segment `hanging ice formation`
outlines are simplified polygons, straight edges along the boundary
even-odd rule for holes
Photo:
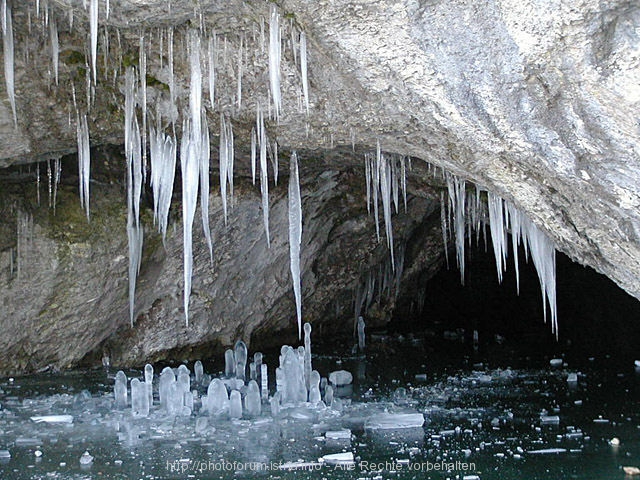
[[[151,185],[153,190],[154,206],[154,220],[157,224],[164,241],[166,237],[169,210],[172,198],[173,187],[175,175],[176,153],[176,142],[174,137],[164,134],[161,130],[160,120],[158,120],[157,130],[151,125],[150,130]]]
[[[133,67],[129,67],[125,74],[125,154],[127,162],[127,204],[128,208],[127,229],[129,252],[129,309],[131,326],[134,324],[134,314],[136,279],[139,271],[142,254],[143,238],[143,229],[140,223],[140,202],[142,187],[142,163],[140,131],[135,113],[135,97],[137,89],[137,79]]]
[[[233,197],[233,179],[234,157],[233,134],[231,123],[227,119],[224,114],[220,114],[220,139],[219,158],[220,184],[224,218],[225,224],[227,223],[227,185],[229,188],[229,192],[232,199]]]
[[[202,111],[202,127],[201,150],[199,167],[200,177],[200,194],[201,214],[203,229],[210,255],[210,260],[213,265],[213,245],[209,223],[209,175],[210,153],[210,141],[208,124],[205,113]]]
[[[281,36],[279,22],[279,14],[276,5],[272,4],[271,9],[269,31],[269,73],[271,93],[273,103],[275,119],[278,121],[282,106],[280,84],[281,44]]]
[[[308,80],[307,49],[306,36],[305,32],[300,32],[300,66],[301,70],[302,82],[303,93],[306,111],[307,116],[309,113],[309,103]]]
[[[97,81],[97,71],[96,67],[97,61],[97,51],[98,29],[98,0],[91,0],[90,7],[90,28],[91,50],[91,64],[93,76],[93,83],[95,84]]]
[[[555,247],[547,235],[541,230],[515,206],[493,193],[487,191],[487,212],[484,216],[481,211],[479,188],[474,199],[468,200],[464,189],[465,181],[450,173],[445,173],[449,194],[449,214],[444,214],[444,204],[442,212],[443,234],[446,246],[447,241],[446,230],[448,220],[452,214],[454,218],[451,226],[455,239],[458,262],[462,273],[464,266],[464,244],[466,235],[470,238],[473,230],[479,230],[484,219],[484,228],[488,217],[499,282],[502,282],[502,276],[505,270],[508,253],[508,230],[512,236],[512,247],[516,272],[517,289],[519,293],[519,279],[518,246],[522,243],[526,253],[530,252],[540,282],[545,322],[547,317],[547,304],[549,305],[552,332],[558,337],[558,328],[556,298],[556,272]]]
[[[291,270],[296,307],[299,338],[301,337],[302,331],[301,291],[300,266],[300,251],[302,235],[302,208],[299,181],[299,177],[297,153],[294,151],[291,156],[290,165],[290,172],[288,192],[289,218],[290,269]]]
[[[52,63],[54,74],[55,82],[57,86],[59,82],[59,41],[57,25],[55,18],[51,19],[49,26],[50,28],[50,39],[51,45]]]
[[[1,9],[1,18],[3,37],[3,45],[4,65],[5,81],[7,92],[12,110],[14,123],[17,127],[17,118],[15,98],[14,71],[14,42],[12,16],[11,5],[7,4],[7,0],[2,0]]]
[[[267,170],[267,145],[268,141],[265,130],[263,113],[259,103],[257,105],[257,116],[256,125],[260,151],[260,179],[262,199],[263,220],[268,247],[270,248],[269,219],[268,179]]]
[[[79,186],[81,205],[86,212],[87,220],[89,220],[89,191],[90,169],[90,145],[88,127],[86,114],[77,117],[77,134],[78,156],[79,182]]]

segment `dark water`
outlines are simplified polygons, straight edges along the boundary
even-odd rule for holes
[[[133,420],[129,411],[114,411],[112,388],[115,371],[78,371],[1,380],[0,387],[0,450],[8,450],[11,457],[0,461],[0,479],[75,479],[88,478],[139,479],[226,478],[361,478],[378,479],[445,478],[490,479],[520,478],[535,479],[625,479],[623,466],[640,466],[640,374],[634,370],[633,358],[566,356],[562,367],[552,368],[545,352],[518,357],[513,344],[491,344],[479,352],[456,340],[445,341],[438,337],[373,336],[367,357],[351,355],[349,346],[316,347],[313,366],[325,377],[331,370],[346,369],[353,373],[354,385],[341,391],[341,409],[298,407],[285,410],[274,420],[265,404],[260,418],[235,421],[211,417],[196,430],[198,402],[191,417],[168,418],[156,404],[149,418]],[[425,419],[424,427],[395,430],[371,430],[365,427],[366,420],[387,413],[421,412]],[[74,417],[71,424],[33,423],[30,416],[68,413]],[[317,460],[336,453],[353,454],[353,463],[335,465]],[[324,434],[348,428],[352,436],[344,440],[330,440]],[[205,364],[205,371],[215,374],[224,367],[221,361]],[[268,352],[265,357],[271,379],[277,354]],[[80,458],[86,450],[95,458],[90,465],[80,465]],[[578,373],[578,384],[568,384],[567,374]],[[558,424],[544,425],[543,418],[558,416]],[[130,371],[126,375],[142,377],[141,371]]]

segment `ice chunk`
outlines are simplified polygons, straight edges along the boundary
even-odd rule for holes
[[[326,439],[339,440],[350,440],[351,438],[351,431],[347,429],[343,429],[343,430],[332,431],[328,431],[324,434]]]
[[[89,465],[93,462],[94,458],[94,457],[90,455],[88,451],[85,451],[81,456],[79,461],[81,465]]]
[[[333,386],[337,386],[348,385],[352,383],[353,377],[351,373],[347,371],[343,370],[339,370],[330,373],[329,377],[329,381]]]
[[[118,371],[115,378],[115,385],[114,389],[115,399],[115,409],[123,409],[127,407],[127,379],[126,374],[122,371]]]
[[[578,377],[577,373],[569,373],[567,377],[567,382],[570,383],[577,383],[578,381]]]
[[[527,453],[532,454],[554,454],[565,453],[567,450],[563,448],[548,448],[546,449],[541,449],[528,451]]]
[[[551,359],[550,362],[550,366],[553,367],[561,367],[563,364],[563,360],[561,359],[557,359]]]
[[[424,417],[422,413],[399,413],[397,414],[391,413],[385,414],[378,414],[370,416],[365,422],[365,428],[375,430],[398,429],[415,428],[422,427],[424,423]]]
[[[559,416],[555,415],[541,415],[540,417],[540,421],[542,425],[559,425],[560,421],[560,420]]]
[[[345,453],[340,453],[324,455],[321,459],[324,463],[331,465],[337,465],[354,464],[354,457],[352,452],[343,452]]]
[[[239,391],[233,390],[230,395],[229,406],[229,417],[232,419],[238,419],[242,417],[242,404],[241,395]]]
[[[73,423],[74,416],[70,415],[46,415],[42,416],[35,416],[29,418],[36,423]]]
[[[7,450],[0,450],[0,460],[6,459],[10,459],[11,457],[11,453]]]
[[[248,416],[259,416],[261,412],[261,401],[259,388],[257,383],[255,380],[251,380],[248,385],[246,394],[245,399],[245,410]]]

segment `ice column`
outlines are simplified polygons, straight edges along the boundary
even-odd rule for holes
[[[131,395],[132,415],[135,417],[147,417],[149,413],[149,398],[146,386],[139,379],[135,378],[131,380]]]
[[[242,417],[242,404],[241,395],[239,391],[233,390],[230,395],[229,406],[229,417],[232,419],[238,419]]]
[[[228,378],[235,376],[236,366],[235,354],[233,350],[227,349],[225,352],[225,376]]]
[[[362,316],[361,315],[358,319],[357,325],[358,341],[358,347],[360,352],[363,352],[365,348],[365,324],[364,320]]]
[[[154,370],[152,364],[145,364],[144,371],[145,385],[149,399],[149,406],[151,407],[153,404],[153,384]]]
[[[251,380],[248,385],[246,394],[245,399],[245,410],[248,416],[256,416],[260,415],[261,411],[261,401],[259,388],[257,383],[255,380]]]
[[[115,378],[115,385],[114,389],[115,399],[115,409],[125,409],[127,406],[127,379],[126,374],[122,371],[118,371]]]
[[[305,385],[308,390],[310,387],[310,379],[312,370],[311,353],[311,333],[312,327],[308,322],[304,324],[304,346],[305,350],[304,357],[304,369]]]
[[[301,306],[300,251],[302,235],[302,211],[297,155],[295,151],[291,154],[290,167],[290,172],[288,193],[289,197],[289,234],[290,256],[290,268],[292,276],[294,294],[296,303],[296,308],[299,338],[301,335],[302,319]]]

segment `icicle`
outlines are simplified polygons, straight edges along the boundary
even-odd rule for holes
[[[257,107],[258,140],[259,138],[260,152],[261,188],[262,198],[263,219],[268,248],[270,248],[269,221],[269,210],[268,187],[267,160],[266,150],[268,141],[266,137],[263,114],[259,104]]]
[[[392,198],[391,185],[391,166],[388,159],[382,156],[380,164],[381,165],[380,176],[380,189],[382,197],[383,210],[385,225],[385,231],[387,239],[387,245],[390,251],[392,268],[395,268],[394,255],[393,235],[391,217],[391,204]],[[377,146],[378,152],[380,148],[379,142],[378,141]]]
[[[98,29],[98,0],[91,0],[90,9],[90,27],[91,49],[91,63],[93,75],[93,79],[94,85],[97,81],[96,65],[97,63],[97,51]]]
[[[251,132],[251,163],[252,179],[253,185],[255,185],[256,175],[256,150],[257,144],[256,131],[254,126]]]
[[[270,157],[271,157],[274,176],[274,185],[278,186],[277,185],[278,181],[279,168],[278,147],[277,141],[274,141],[270,150]],[[272,144],[267,144],[270,145]]]
[[[55,18],[49,23],[50,29],[50,36],[52,59],[52,63],[54,72],[54,76],[56,85],[60,84],[59,83],[59,42],[57,25]]]
[[[279,118],[282,106],[280,84],[281,42],[279,20],[279,16],[276,5],[272,3],[271,10],[269,32],[269,72],[271,92],[276,120],[280,119]]]
[[[381,153],[379,145],[379,141],[377,144],[375,167],[374,167],[372,158],[372,166],[370,171],[372,176],[373,190],[373,199],[374,213],[376,232],[376,237],[378,242],[380,242],[379,221],[379,217],[378,198],[379,194],[380,174]]]
[[[213,110],[215,103],[215,76],[216,64],[215,60],[216,39],[215,32],[208,40],[208,74],[209,94],[211,106]]]
[[[519,262],[518,247],[520,243],[522,233],[521,228],[521,213],[516,207],[509,203],[506,203],[511,231],[512,241],[512,248],[514,259],[516,278],[517,294],[519,295],[520,280],[519,271]]]
[[[445,176],[447,183],[450,205],[453,210],[454,219],[453,224],[453,232],[455,236],[457,262],[461,275],[461,282],[464,286],[465,262],[465,232],[466,224],[465,217],[466,193],[465,180],[448,173]]]
[[[105,0],[106,2],[106,18],[108,21],[110,14],[110,0]]]
[[[300,260],[300,251],[302,235],[302,208],[299,182],[298,161],[296,152],[294,150],[291,155],[290,166],[290,172],[288,192],[289,198],[289,233],[290,255],[290,268],[292,276],[294,295],[295,296],[297,317],[299,338],[301,337],[302,329],[301,297]]]
[[[371,205],[370,207],[371,199],[371,170],[370,163],[369,154],[365,154],[365,171],[366,189],[367,211],[369,215],[371,211]]]
[[[90,217],[89,208],[89,190],[90,168],[90,148],[88,127],[86,114],[77,119],[77,134],[78,156],[79,182],[79,187],[81,205],[85,210],[88,221]]]
[[[219,157],[219,171],[221,195],[223,209],[223,213],[225,225],[227,224],[227,180],[228,176],[227,172],[228,166],[228,153],[227,148],[228,148],[226,120],[224,114],[220,113],[220,134]]]
[[[172,26],[168,31],[168,57],[169,79],[169,83],[171,106],[175,105],[176,92],[175,89],[174,61],[174,32]]]
[[[141,35],[139,39],[139,63],[140,81],[141,97],[142,119],[142,144],[143,166],[143,178],[147,178],[147,96],[147,84],[146,80],[147,72],[147,64],[144,35]]]
[[[213,245],[209,223],[209,175],[210,153],[210,142],[208,126],[206,116],[203,111],[202,116],[202,131],[200,163],[199,169],[200,171],[200,196],[201,212],[203,229],[210,255],[211,264],[213,265]]]
[[[3,47],[5,82],[8,96],[12,109],[14,124],[17,128],[17,119],[15,95],[14,60],[14,40],[12,20],[12,14],[11,5],[7,4],[7,0],[2,0],[1,8],[2,10],[2,20],[1,18],[3,37]]]
[[[448,227],[447,220],[449,217],[447,214],[445,204],[444,192],[441,192],[440,196],[441,216],[441,227],[444,247],[445,257],[447,268],[449,268],[448,243],[449,240],[448,235]]]
[[[196,206],[198,190],[199,164],[195,146],[193,140],[194,136],[189,124],[188,120],[184,120],[180,155],[182,176],[183,239],[184,283],[184,299],[185,321],[188,328],[189,323],[189,299],[191,291],[192,268],[193,264],[192,249],[192,229]]]
[[[502,283],[503,273],[506,268],[506,260],[507,250],[504,212],[503,207],[503,199],[489,191],[488,193],[488,204],[490,228],[498,276],[499,283]]]
[[[60,183],[62,166],[61,167],[61,162],[60,158],[54,159],[54,173],[53,196],[53,211],[55,216],[56,211],[57,195],[57,188]]]
[[[238,61],[237,84],[237,96],[236,101],[237,109],[240,110],[242,101],[242,86],[243,64],[243,37],[241,37],[240,42],[238,57]]]
[[[407,210],[407,199],[406,176],[406,157],[402,156],[400,160],[401,172],[401,186],[403,197],[404,207],[405,213]]]
[[[40,196],[40,164],[39,161],[36,165],[36,181],[37,201],[37,205],[40,206],[41,197]]]
[[[309,98],[308,79],[307,52],[306,33],[301,31],[300,36],[300,64],[301,68],[302,84],[305,106],[307,116],[309,113]]]
[[[160,121],[158,116],[158,128],[157,132],[151,125],[150,136],[151,184],[153,189],[154,203],[154,220],[157,222],[159,231],[162,235],[164,242],[166,235],[169,209],[171,204],[174,180],[175,176],[176,154],[176,143],[174,138],[166,135],[160,131]]]

